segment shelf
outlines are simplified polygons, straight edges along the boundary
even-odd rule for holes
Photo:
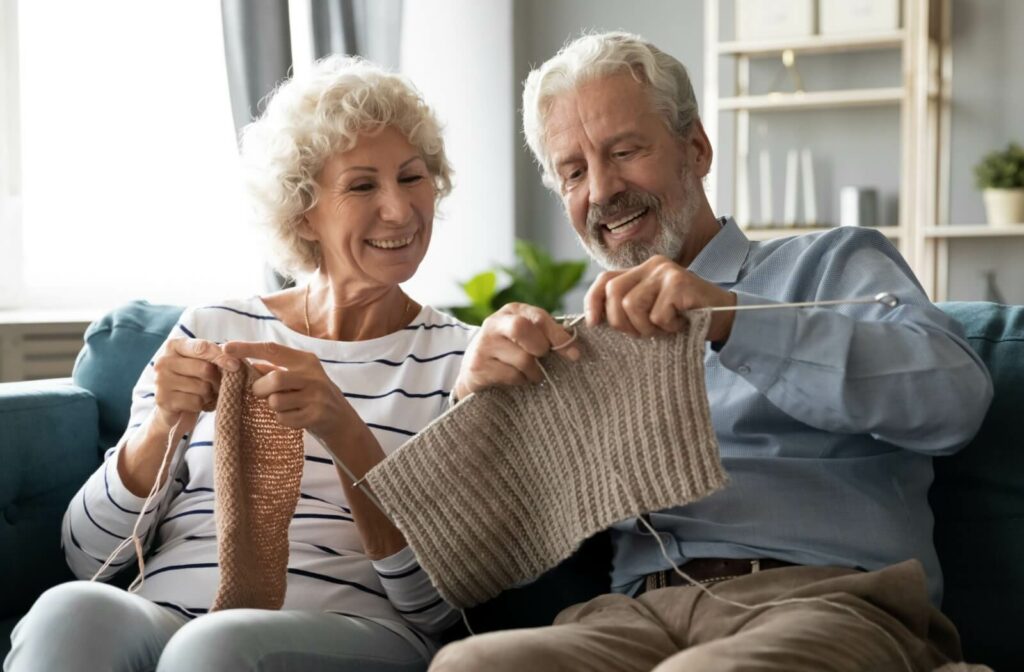
[[[766,56],[777,55],[787,50],[791,50],[795,53],[829,53],[902,48],[905,35],[904,31],[895,31],[870,35],[848,36],[818,36],[754,42],[732,41],[719,43],[718,48],[719,55],[756,56]]]
[[[1001,237],[1024,237],[1024,223],[1020,224],[999,226],[984,224],[953,225],[928,227],[924,229],[924,235],[928,238],[978,238]]]
[[[774,93],[761,95],[719,98],[719,110],[787,110],[829,108],[875,106],[879,105],[898,104],[903,100],[904,90],[898,87],[887,88],[791,93]]]
[[[755,227],[743,227],[743,231],[750,240],[757,241],[771,240],[777,238],[827,231],[837,228],[833,226],[803,227]],[[872,227],[891,239],[898,239],[900,231],[899,227],[893,226],[886,227]]]

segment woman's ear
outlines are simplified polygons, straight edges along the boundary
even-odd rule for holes
[[[304,214],[301,217],[296,226],[296,232],[300,238],[310,242],[318,242],[318,237],[308,219],[308,216]]]

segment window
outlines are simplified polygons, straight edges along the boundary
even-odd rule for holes
[[[18,3],[21,157],[20,275],[11,305],[35,308],[109,308],[124,301],[139,298],[176,304],[210,302],[229,296],[247,296],[261,291],[262,248],[257,233],[247,222],[239,180],[237,149],[225,68],[220,3],[199,0],[171,3],[106,0],[97,4],[71,0]],[[5,232],[5,248],[17,242]]]

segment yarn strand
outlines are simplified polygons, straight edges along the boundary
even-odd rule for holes
[[[139,574],[127,588],[127,592],[134,593],[141,589],[144,584],[145,561],[143,544],[138,532],[142,522],[156,494],[160,489],[165,475],[177,445],[186,432],[185,427],[194,424],[197,417],[196,413],[186,413],[181,415],[169,432],[167,444],[155,481],[144,502],[133,526],[131,534],[123,540],[110,554],[94,575],[90,578],[90,582],[95,582],[112,563],[123,550],[134,544],[139,568]]]

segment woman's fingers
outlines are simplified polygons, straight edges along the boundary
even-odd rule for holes
[[[200,339],[190,339],[171,339],[168,343],[168,352],[182,357],[203,360],[230,371],[236,371],[240,366],[238,359],[225,353],[221,346],[211,341]]]

